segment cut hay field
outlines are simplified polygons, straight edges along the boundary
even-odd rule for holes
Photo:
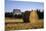
[[[22,18],[20,19],[14,18],[10,18],[6,17],[5,20],[5,22],[24,22]]]
[[[40,26],[42,25],[43,27],[43,22],[42,24],[38,23],[35,21],[36,22],[35,25],[36,23],[38,24],[34,26],[33,24],[29,23],[22,23],[24,22],[23,19],[19,19],[11,18],[6,18],[5,21],[7,24],[5,25],[5,29],[8,30],[18,30],[29,29],[33,29],[42,28]],[[20,23],[15,23],[17,22],[22,22]],[[40,20],[40,22],[41,22],[41,21]]]
[[[7,30],[17,30],[28,29],[40,29],[44,27],[44,19],[38,19],[38,16],[36,12],[34,11],[30,13],[29,19],[29,23],[22,23],[24,22],[22,18],[21,19],[13,18],[7,18],[9,17],[5,18],[5,25],[6,23],[5,28]],[[18,23],[15,22],[20,22]],[[26,19],[25,18],[25,20],[26,20]]]

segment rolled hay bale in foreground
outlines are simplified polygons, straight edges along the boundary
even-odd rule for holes
[[[38,18],[38,16],[35,10],[31,12],[30,15],[29,19],[31,24],[32,24],[32,28],[33,27],[39,28],[43,26],[43,21],[40,21]]]

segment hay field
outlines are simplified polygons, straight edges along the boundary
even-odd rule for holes
[[[5,20],[5,22],[24,22],[22,18],[21,19],[13,18],[6,17]]]
[[[4,19],[7,21],[5,22],[9,24],[5,25],[5,29],[8,30],[20,30],[31,29],[38,29],[43,28],[43,21],[40,20],[39,22],[37,21],[36,20],[34,24],[32,23],[15,23],[18,22],[24,22],[23,19],[19,19],[9,18]],[[17,21],[18,20],[20,21]],[[42,26],[42,27],[41,28],[41,26]]]
[[[34,11],[33,11],[30,13],[29,20],[31,22],[27,23],[22,23],[24,22],[22,18],[21,19],[9,18],[5,18],[6,23],[8,22],[10,23],[6,24],[5,29],[8,30],[17,30],[28,29],[39,29],[44,28],[44,19],[38,19],[38,16],[36,12]],[[21,23],[15,23],[17,22],[23,22]],[[13,23],[13,24],[12,25],[12,23]]]

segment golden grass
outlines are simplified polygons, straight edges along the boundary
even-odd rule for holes
[[[21,19],[11,18],[6,17],[5,20],[5,22],[24,22],[22,18]]]
[[[27,23],[20,23],[16,24],[7,24],[6,29],[9,30],[19,30],[22,29],[20,30],[24,29],[28,29],[32,28],[31,24],[29,23],[25,24]]]

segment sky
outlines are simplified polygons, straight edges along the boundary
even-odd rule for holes
[[[13,12],[13,9],[20,9],[23,13],[25,10],[29,10],[30,11],[32,9],[43,9],[44,7],[44,3],[42,2],[37,2],[25,1],[21,1],[9,0],[5,0],[5,12]]]

